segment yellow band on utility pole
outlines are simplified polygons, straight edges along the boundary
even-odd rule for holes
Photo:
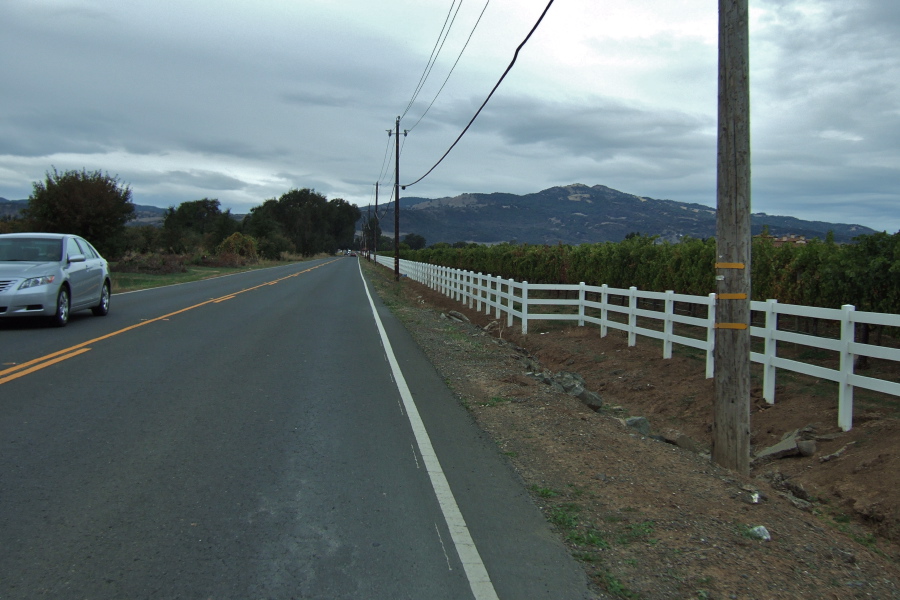
[[[715,263],[715,269],[745,269],[745,263]]]
[[[717,329],[747,330],[749,326],[747,324],[739,323],[716,323],[714,327]]]
[[[747,295],[743,293],[724,293],[722,294],[717,294],[717,299],[728,300],[747,300]]]

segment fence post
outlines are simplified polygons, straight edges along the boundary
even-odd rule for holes
[[[524,335],[528,333],[528,282],[523,280],[522,285],[521,307],[522,321],[522,334]]]
[[[776,369],[773,364],[773,360],[777,355],[777,341],[775,337],[775,333],[778,327],[778,313],[776,310],[777,299],[766,299],[765,322],[765,330],[764,351],[765,357],[763,365],[763,396],[767,403],[771,404],[775,404]]]
[[[848,431],[852,428],[853,414],[853,401],[854,389],[850,381],[854,368],[854,356],[850,347],[855,341],[855,323],[853,317],[854,305],[842,305],[841,332],[840,371],[838,409],[838,425],[844,431]]]
[[[472,308],[472,271],[463,271],[463,302],[467,307]]]
[[[673,328],[674,302],[673,298],[674,290],[666,290],[665,308],[663,358],[668,359],[672,359],[673,342],[672,344]]]
[[[479,271],[476,276],[475,290],[476,294],[476,312],[480,312],[482,305],[482,290],[483,274]]]
[[[467,271],[468,275],[468,285],[467,289],[468,295],[468,308],[472,309],[474,306],[475,282],[475,275],[474,271]]]
[[[469,289],[468,289],[470,272],[466,270],[460,270],[460,296],[459,301],[465,306],[467,306]]]
[[[608,312],[607,308],[608,304],[608,284],[602,284],[601,289],[601,313],[600,317],[601,323],[601,337],[606,337],[608,333],[608,328],[607,324]]]
[[[515,282],[514,279],[509,279],[507,283],[507,327],[511,328],[513,325],[513,315],[514,307],[513,303],[514,289],[513,287]]]
[[[579,282],[579,318],[578,322],[579,326],[583,327],[585,323],[585,305],[586,297],[585,282]]]
[[[706,378],[713,378],[715,375],[715,341],[716,303],[716,294],[711,292],[708,296],[707,335],[706,375]]]
[[[465,306],[467,305],[469,297],[468,298],[469,290],[469,282],[470,272],[466,270],[460,270],[460,296],[459,301]]]
[[[494,296],[495,300],[495,318],[498,319],[501,317],[502,307],[502,298],[501,294],[502,290],[502,278],[498,276],[493,283],[495,292]]]
[[[637,289],[634,285],[629,288],[629,300],[628,323],[628,344],[630,347],[636,345],[636,337],[637,317],[636,313],[637,307]]]

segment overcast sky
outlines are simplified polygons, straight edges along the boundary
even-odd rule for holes
[[[208,196],[238,214],[293,188],[313,188],[329,197],[364,205],[374,200],[375,182],[381,180],[381,203],[387,201],[393,181],[393,139],[386,134],[399,114],[409,135],[402,140],[401,184],[418,179],[440,158],[496,83],[549,0],[491,0],[473,32],[486,0],[463,1],[440,53],[415,102],[409,105],[451,8],[451,0],[1,0],[0,11],[0,197],[23,200],[49,169],[102,170],[131,186],[135,203],[167,207]],[[471,192],[529,193],[570,183],[601,184],[635,195],[715,205],[718,2],[705,0],[556,0],[503,84],[462,141],[433,173],[401,195],[437,198]],[[900,227],[900,4],[891,0],[751,0],[752,211],[863,225],[894,234]]]

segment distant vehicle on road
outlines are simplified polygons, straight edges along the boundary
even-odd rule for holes
[[[108,263],[91,244],[79,236],[64,234],[38,233],[18,233],[14,234],[0,234],[0,318],[9,317],[36,316],[48,318],[53,325],[61,327],[66,325],[72,312],[89,309],[97,316],[105,316],[109,310],[111,291]]]

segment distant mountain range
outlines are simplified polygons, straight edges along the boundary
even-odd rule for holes
[[[424,236],[427,244],[464,242],[495,243],[512,241],[533,244],[576,244],[623,240],[630,232],[658,236],[673,243],[685,236],[702,239],[714,236],[716,229],[716,210],[710,206],[635,196],[600,185],[573,184],[524,195],[501,193],[472,193],[449,198],[431,199],[401,196],[400,236],[412,233]],[[876,233],[872,229],[859,225],[830,223],[756,213],[751,216],[752,234],[759,234],[766,225],[773,236],[794,235],[822,239],[832,230],[837,242],[849,242],[854,236]],[[379,207],[380,226],[384,235],[394,236],[394,209],[390,206],[386,209]],[[364,220],[373,207],[360,207]]]
[[[475,193],[436,199],[401,196],[400,237],[412,232],[424,237],[427,244],[465,242],[490,243],[511,242],[537,244],[576,244],[623,240],[631,232],[658,236],[673,243],[684,236],[707,238],[715,235],[716,225],[715,209],[704,205],[635,196],[600,185],[573,184],[524,195],[501,193]],[[752,234],[759,234],[766,225],[773,236],[795,235],[823,239],[832,230],[837,242],[849,242],[854,236],[876,233],[873,229],[859,225],[800,220],[794,217],[756,213],[751,216]],[[166,208],[135,204],[135,217],[129,225],[161,225]],[[17,215],[27,204],[27,200],[7,200],[0,197],[0,218]],[[380,226],[384,235],[393,236],[394,213],[392,205],[386,208],[379,206]],[[364,220],[375,207],[361,206]],[[362,219],[357,229],[362,230]],[[244,215],[232,215],[239,219]]]
[[[161,225],[166,209],[153,206],[143,205],[135,205],[135,211],[134,218],[127,224],[132,226],[143,225]],[[0,197],[0,218],[9,217],[16,217],[20,214],[21,210],[27,207],[28,200],[10,200]]]

